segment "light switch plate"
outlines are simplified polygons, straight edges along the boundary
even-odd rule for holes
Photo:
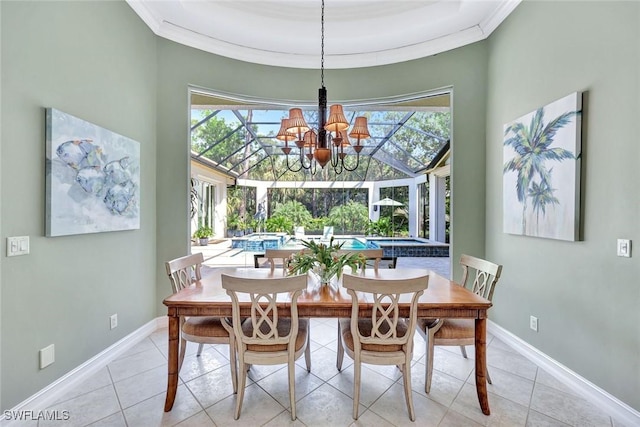
[[[30,248],[29,236],[18,236],[14,237],[7,237],[7,247],[6,254],[7,252],[7,257],[23,255],[29,254]]]
[[[631,257],[631,240],[627,239],[617,239],[617,256],[622,257]]]

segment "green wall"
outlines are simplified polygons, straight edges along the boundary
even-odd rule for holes
[[[636,409],[640,410],[640,252],[638,244],[632,258],[616,257],[616,238],[629,238],[640,244],[639,169],[640,149],[637,128],[640,112],[640,2],[527,2],[520,5],[489,39],[488,95],[487,100],[487,191],[486,253],[489,258],[504,265],[503,275],[496,293],[491,316],[495,322]],[[509,235],[502,233],[503,124],[574,91],[583,91],[583,190],[583,242],[570,242]],[[539,333],[528,328],[530,314],[539,317]]]
[[[158,172],[158,209],[157,213],[158,235],[158,296],[167,295],[170,291],[163,268],[164,261],[188,252],[188,136],[189,117],[186,109],[189,85],[220,91],[266,99],[316,102],[320,78],[319,70],[300,70],[256,65],[212,55],[168,41],[160,39],[158,54]],[[353,100],[381,98],[453,86],[453,187],[452,216],[456,222],[453,231],[453,257],[457,260],[462,252],[484,256],[484,179],[485,113],[487,54],[486,42],[476,44],[431,57],[394,65],[348,70],[326,70],[325,79],[329,100]],[[167,311],[158,299],[158,315]]]
[[[156,38],[125,2],[15,2],[1,1],[1,17],[2,96],[1,159],[1,289],[1,409],[9,409],[156,317],[156,250]],[[141,230],[50,238],[44,238],[45,189],[45,107],[54,107],[141,142]],[[6,258],[5,238],[18,235],[30,235],[31,255]],[[56,362],[39,371],[38,350],[55,343]],[[118,312],[119,328],[109,330],[109,315]]]

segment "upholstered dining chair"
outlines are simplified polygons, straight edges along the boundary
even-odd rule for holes
[[[417,301],[428,285],[428,275],[409,279],[381,280],[348,274],[343,275],[343,285],[352,298],[352,311],[351,318],[339,319],[337,369],[341,370],[345,351],[354,361],[353,418],[357,420],[358,416],[361,375],[361,363],[380,365],[397,365],[403,374],[405,397],[410,420],[415,422],[415,416],[411,386],[411,363],[413,355],[413,340],[417,318]],[[410,315],[405,319],[400,317],[398,304],[402,294],[410,294]],[[358,292],[364,293],[372,313],[366,317],[360,317],[360,306],[358,302]]]
[[[186,350],[186,341],[198,343],[197,357],[201,355],[204,344],[229,344],[231,375],[234,393],[237,393],[237,380],[234,335],[231,327],[225,319],[214,317],[180,317],[180,349],[178,367],[178,373],[182,366]],[[201,266],[204,260],[203,253],[194,253],[196,254],[181,257],[164,263],[171,283],[174,294],[196,281],[201,279]]]
[[[446,318],[442,319],[418,319],[418,331],[426,342],[426,357],[425,392],[429,394],[432,380],[434,350],[434,346],[460,346],[463,357],[467,358],[465,345],[475,345],[475,324],[474,319],[461,319]],[[463,254],[460,261],[463,271],[462,284],[473,292],[491,301],[494,293],[496,283],[500,277],[502,266],[479,258]],[[491,384],[491,379],[487,370],[487,382]]]
[[[296,419],[295,393],[295,361],[304,353],[308,372],[311,366],[309,339],[309,326],[308,319],[298,319],[297,299],[307,286],[307,275],[302,275],[274,278],[251,278],[222,274],[222,286],[232,300],[232,320],[236,343],[239,373],[237,398],[234,418],[239,420],[246,382],[247,365],[269,365],[286,363],[288,367],[289,391],[292,421]],[[279,311],[276,302],[279,294],[290,294],[290,318],[279,316]],[[240,314],[240,301],[250,301],[250,316],[242,321]]]

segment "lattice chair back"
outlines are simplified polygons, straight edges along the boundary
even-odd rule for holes
[[[186,287],[190,286],[195,281],[201,279],[201,266],[204,261],[203,253],[197,253],[187,256],[181,257],[165,263],[166,270],[170,280],[174,294]]]
[[[343,285],[351,296],[352,300],[351,331],[354,337],[354,352],[358,352],[363,345],[367,347],[379,345],[384,346],[392,345],[405,347],[405,351],[411,352],[417,317],[417,301],[427,287],[429,276],[427,275],[409,279],[387,280],[380,280],[344,273]],[[360,309],[366,307],[359,304],[357,292],[368,294],[366,301],[372,310],[370,318],[371,322],[371,330],[363,330],[359,327]],[[410,311],[408,319],[401,317],[398,306],[399,302],[410,302]]]
[[[500,277],[502,266],[479,258],[463,254],[460,261],[463,269],[462,284],[475,293],[491,301],[492,299],[496,284]],[[473,274],[471,270],[475,270],[475,275],[472,282],[469,285],[468,282]]]
[[[268,346],[279,345],[286,346],[286,350],[293,351],[296,338],[298,334],[298,319],[297,300],[300,295],[307,285],[307,275],[299,275],[286,277],[253,279],[222,274],[222,285],[232,300],[232,313],[234,330],[240,344],[245,350],[256,345]],[[279,316],[277,304],[279,294],[290,294],[290,327],[285,330],[279,327]],[[240,308],[240,302],[250,302],[250,312],[249,317],[252,328],[242,327]],[[246,331],[251,331],[251,335],[247,335]]]

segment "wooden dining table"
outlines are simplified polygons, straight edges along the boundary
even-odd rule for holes
[[[486,415],[490,414],[487,390],[486,347],[486,327],[487,311],[493,303],[428,269],[401,269],[366,269],[358,274],[380,280],[391,280],[406,279],[428,275],[428,287],[419,299],[417,317],[422,318],[466,318],[475,319],[475,379],[478,399],[482,412]],[[180,332],[180,316],[202,316],[231,317],[232,313],[231,299],[222,288],[220,274],[226,274],[251,278],[281,277],[284,273],[281,269],[247,268],[226,268],[207,274],[190,286],[166,298],[163,302],[168,308],[168,381],[165,405],[165,411],[170,411],[173,407],[178,385],[178,359]],[[309,274],[308,287],[297,300],[299,317],[314,318],[347,318],[351,316],[351,297],[338,281],[327,286],[321,286],[316,278]],[[278,299],[279,316],[289,316],[290,298],[286,294]],[[361,314],[367,316],[367,306],[373,305],[364,294],[358,294]],[[399,304],[401,308],[401,315],[409,315],[409,299]],[[249,303],[247,298],[244,308],[241,302],[241,315],[249,315]]]

